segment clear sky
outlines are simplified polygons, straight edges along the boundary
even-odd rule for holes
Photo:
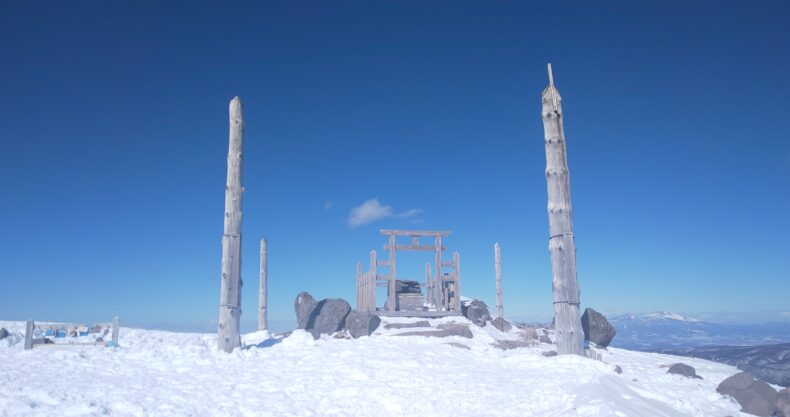
[[[676,311],[685,312],[790,310],[790,10],[789,2],[587,2],[583,3],[462,1],[194,3],[158,2],[1,2],[0,9],[0,318],[70,321],[106,320],[117,314],[127,324],[181,328],[213,328],[218,312],[229,99],[241,95],[246,117],[243,224],[243,323],[248,330],[256,318],[259,238],[269,240],[270,318],[275,329],[294,323],[293,299],[303,289],[319,297],[342,297],[354,303],[355,265],[384,243],[378,228],[449,229],[448,249],[460,252],[463,294],[494,303],[493,244],[502,244],[506,316],[543,319],[552,315],[544,150],[539,94],[547,83],[545,64],[551,61],[564,101],[582,304],[608,312]],[[403,277],[421,279],[428,253],[405,253],[398,265]]]

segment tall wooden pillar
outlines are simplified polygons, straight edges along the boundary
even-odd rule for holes
[[[368,307],[370,311],[374,311],[376,308],[376,302],[377,274],[377,254],[375,250],[371,250],[370,255],[370,279],[368,291],[369,296],[368,299]]]
[[[503,309],[502,290],[501,263],[500,244],[495,243],[495,270],[496,292],[496,312],[498,318],[504,318]]]
[[[260,243],[260,262],[259,269],[260,273],[259,290],[259,300],[258,323],[258,330],[268,330],[267,311],[267,295],[268,273],[267,242],[263,238]]]
[[[460,256],[458,252],[453,252],[453,258],[455,281],[453,291],[453,305],[451,306],[456,312],[461,313],[461,287],[460,280],[461,282],[460,263]]]
[[[425,266],[425,302],[429,305],[434,304],[433,297],[432,285],[431,280],[431,267],[430,263],[426,263]]]
[[[434,299],[436,303],[435,307],[437,311],[444,311],[445,309],[443,293],[442,262],[442,250],[441,252],[442,240],[441,235],[435,235],[435,262],[436,274],[433,280],[434,294]]]
[[[396,264],[395,266],[396,258],[395,256],[396,252],[396,235],[389,235],[389,265],[390,273],[388,289],[388,297],[387,306],[389,311],[393,311],[397,310],[396,278]]]
[[[583,355],[584,351],[582,330],[579,310],[580,296],[576,273],[576,252],[573,233],[571,197],[562,114],[561,96],[555,87],[550,63],[548,64],[549,86],[542,92],[542,114],[547,164],[546,173],[548,196],[548,213],[550,230],[549,247],[552,265],[552,279],[555,320],[555,333],[558,354],[574,354]]]
[[[241,233],[242,211],[242,151],[244,127],[242,102],[238,96],[231,100],[229,108],[229,148],[227,162],[227,177],[225,199],[224,231],[222,239],[222,263],[220,309],[218,332],[218,349],[230,353],[235,348],[240,346],[239,326],[241,311],[240,303],[242,282],[241,277]]]

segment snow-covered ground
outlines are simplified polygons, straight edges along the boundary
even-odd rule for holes
[[[296,331],[287,337],[270,337],[263,332],[244,335],[245,347],[230,354],[216,352],[215,335],[169,332],[121,328],[119,348],[42,346],[29,351],[22,350],[23,322],[1,322],[13,335],[0,342],[0,416],[69,416],[92,415],[133,416],[565,416],[695,416],[744,416],[735,402],[716,393],[715,388],[725,378],[739,371],[733,367],[703,360],[615,349],[603,350],[603,362],[574,356],[546,357],[541,353],[553,349],[553,345],[543,344],[503,351],[492,346],[498,339],[518,339],[516,330],[504,335],[492,327],[470,326],[475,338],[454,337],[395,336],[401,332],[427,330],[423,328],[388,330],[382,325],[376,335],[355,340],[328,337],[317,341],[303,331]],[[695,367],[702,380],[666,374],[666,365],[681,361]],[[461,318],[431,320],[432,325],[452,321],[470,323]],[[387,322],[409,322],[415,319],[387,319]],[[615,365],[622,367],[622,375],[614,371]]]

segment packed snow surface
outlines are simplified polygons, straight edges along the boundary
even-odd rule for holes
[[[0,322],[13,334],[0,342],[0,416],[452,416],[695,416],[744,416],[735,402],[716,393],[715,388],[722,380],[738,371],[733,367],[703,360],[615,349],[603,351],[603,362],[575,356],[545,357],[541,353],[555,348],[549,343],[507,350],[494,348],[497,339],[518,340],[518,330],[503,335],[489,325],[482,329],[470,324],[474,339],[455,336],[447,338],[395,335],[420,328],[385,330],[383,324],[375,335],[355,340],[329,337],[317,341],[300,329],[285,337],[260,332],[244,335],[245,347],[230,354],[216,352],[216,335],[181,333],[122,328],[119,348],[83,346],[43,346],[27,351],[22,349],[23,322]],[[665,366],[679,361],[695,367],[702,380],[666,374]],[[432,325],[453,321],[469,324],[464,318],[431,319]],[[414,319],[386,319],[383,323],[415,321]],[[622,367],[622,375],[614,371],[615,365]]]

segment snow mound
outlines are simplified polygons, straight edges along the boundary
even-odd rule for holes
[[[257,332],[243,336],[244,347],[229,354],[216,352],[216,335],[121,328],[119,348],[56,346],[25,350],[17,343],[0,348],[0,416],[84,415],[143,416],[406,416],[664,416],[668,417],[741,415],[738,404],[714,392],[719,382],[739,371],[733,367],[702,360],[609,348],[602,352],[603,362],[575,356],[545,357],[540,353],[554,349],[554,345],[540,344],[505,351],[492,346],[498,341],[518,337],[517,331],[504,334],[493,328],[469,325],[474,338],[403,336],[397,334],[421,328],[385,329],[383,325],[373,336],[354,340],[327,336],[315,341],[309,333],[297,330],[286,336]],[[661,365],[683,362],[695,367],[702,380],[669,375]],[[443,324],[463,325],[469,322],[457,317],[430,320],[430,329]],[[17,331],[20,323],[0,322],[0,326]],[[411,323],[416,319],[390,318],[387,323]],[[622,367],[622,374],[614,373],[614,365]]]

